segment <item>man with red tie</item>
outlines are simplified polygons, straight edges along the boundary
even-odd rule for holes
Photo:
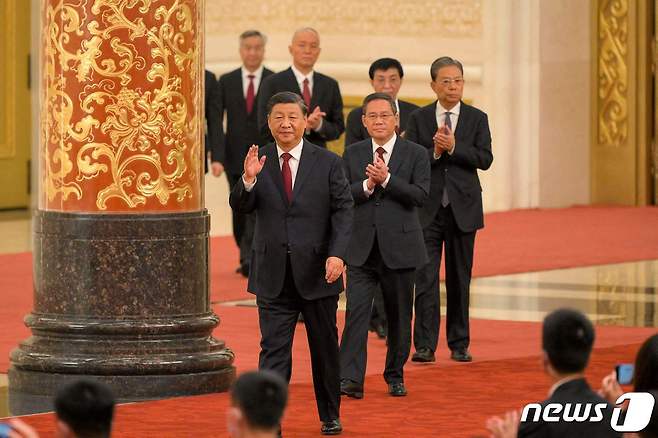
[[[233,209],[245,213],[253,213],[257,216],[254,240],[254,256],[249,276],[248,290],[256,295],[261,335],[259,368],[273,370],[289,381],[292,369],[292,342],[298,315],[303,314],[306,325],[317,406],[322,425],[321,432],[326,435],[336,435],[343,431],[339,417],[340,395],[338,339],[336,320],[338,297],[343,288],[342,274],[353,221],[353,202],[340,157],[303,139],[307,125],[307,109],[301,97],[293,92],[280,92],[271,97],[266,106],[268,125],[275,141],[259,149],[255,145],[250,148],[244,162],[244,173],[231,192],[230,203]]]
[[[247,30],[239,36],[239,51],[243,65],[239,68],[223,75],[219,78],[220,112],[219,119],[221,124],[226,113],[226,133],[220,159],[224,165],[229,185],[232,189],[240,178],[242,173],[244,159],[250,145],[259,143],[260,136],[257,124],[256,100],[259,94],[261,81],[274,73],[263,66],[263,61],[265,52],[266,36],[257,30]],[[252,216],[241,214],[233,211],[233,234],[240,251],[240,265],[237,270],[246,277],[249,271],[253,236],[254,221]]]
[[[270,141],[272,136],[268,128],[266,109],[266,105],[270,97],[278,92],[287,91],[293,92],[302,96],[309,111],[307,127],[304,134],[305,139],[321,147],[326,147],[326,142],[338,139],[345,129],[343,114],[343,101],[337,81],[313,70],[320,53],[320,41],[318,32],[310,27],[306,27],[296,31],[293,36],[289,51],[293,59],[292,67],[272,75],[262,82],[258,104],[258,123],[263,139]]]

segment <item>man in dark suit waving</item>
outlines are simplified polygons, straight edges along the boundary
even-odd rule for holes
[[[223,75],[219,78],[220,112],[220,121],[226,113],[226,133],[223,151],[223,161],[229,185],[231,190],[242,176],[244,159],[248,149],[251,145],[260,143],[260,135],[257,123],[257,112],[256,103],[259,95],[261,82],[273,73],[262,65],[265,52],[266,36],[256,30],[247,30],[239,36],[239,53],[243,63],[241,67]],[[240,265],[238,269],[243,275],[247,276],[249,272],[254,221],[252,216],[233,211],[233,232],[236,243],[240,250]]]
[[[416,272],[414,339],[415,352],[411,361],[424,362],[433,362],[438,340],[440,311],[439,300],[439,270],[442,246],[445,246],[446,286],[447,298],[447,339],[453,361],[467,362],[473,360],[468,350],[470,341],[469,322],[469,293],[476,231],[484,226],[481,187],[477,171],[489,169],[493,160],[490,134],[487,115],[478,109],[462,102],[464,80],[462,63],[449,57],[441,57],[434,61],[431,67],[431,86],[437,96],[437,101],[412,113],[407,127],[406,138],[427,148],[432,170],[430,196],[420,215],[430,262]]]
[[[254,252],[247,290],[257,295],[261,341],[259,368],[274,370],[289,381],[292,367],[291,351],[296,322],[300,313],[304,316],[311,355],[314,386],[323,434],[332,435],[342,432],[339,416],[340,395],[338,341],[336,318],[338,296],[343,287],[342,274],[352,226],[353,203],[348,182],[345,177],[340,157],[301,138],[307,125],[306,107],[300,96],[290,92],[282,92],[270,97],[267,106],[268,125],[276,141],[258,150],[257,146],[252,146],[245,157],[243,175],[231,192],[230,201],[231,207],[245,213],[255,212],[257,217],[254,239]]]
[[[414,276],[415,269],[428,262],[417,209],[423,205],[429,193],[430,179],[430,166],[426,151],[422,146],[406,141],[395,134],[398,118],[396,103],[388,94],[374,93],[364,99],[362,121],[372,138],[354,144],[345,151],[344,162],[355,204],[355,224],[347,254],[348,271],[346,323],[341,342],[341,393],[356,398],[362,398],[366,363],[367,332],[374,292],[381,286],[385,310],[388,321],[388,347],[384,375],[391,396],[405,396],[406,392],[403,381],[403,367],[408,358],[410,350]]]
[[[304,133],[305,139],[321,147],[326,147],[326,142],[338,139],[344,131],[343,103],[338,84],[334,79],[313,70],[321,50],[319,36],[316,30],[309,27],[300,29],[294,33],[289,50],[293,58],[293,63],[291,67],[281,72],[272,75],[261,83],[261,93],[258,104],[258,121],[264,143],[273,138],[268,128],[266,106],[269,98],[278,92],[289,91],[299,94],[303,99],[309,111],[307,126]]]

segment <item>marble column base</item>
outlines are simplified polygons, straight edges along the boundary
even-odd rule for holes
[[[97,379],[109,384],[120,402],[135,401],[226,391],[235,376],[233,352],[210,334],[220,321],[210,308],[208,289],[208,243],[209,217],[206,212],[174,214],[139,215],[101,215],[40,212],[35,215],[34,274],[34,311],[24,319],[33,334],[11,353],[9,376],[9,408],[14,415],[51,410],[53,396],[59,386],[80,377]]]

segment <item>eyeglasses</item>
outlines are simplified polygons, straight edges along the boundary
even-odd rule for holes
[[[446,78],[438,80],[438,83],[445,87],[447,87],[454,83],[458,87],[463,85],[464,83],[464,79],[460,77],[458,78]]]
[[[375,121],[380,118],[385,122],[389,120],[394,117],[395,117],[395,114],[391,113],[380,113],[382,114],[374,113],[369,113],[365,116],[367,120],[371,121]]]

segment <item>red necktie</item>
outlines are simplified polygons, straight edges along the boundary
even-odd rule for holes
[[[255,75],[250,74],[248,75],[249,81],[246,96],[246,104],[247,114],[251,114],[253,109],[255,97],[255,91],[254,82]]]
[[[311,94],[309,86],[309,82],[308,78],[304,78],[303,85],[302,96],[307,108],[309,112],[311,110],[310,106],[311,102]]]
[[[292,155],[286,152],[281,155],[283,162],[281,169],[284,187],[285,192],[289,203],[291,203],[292,199],[292,175],[289,163],[290,158],[292,158]]]
[[[386,152],[384,148],[382,147],[378,147],[376,150],[376,152],[381,160],[385,162],[384,159],[384,155]]]

